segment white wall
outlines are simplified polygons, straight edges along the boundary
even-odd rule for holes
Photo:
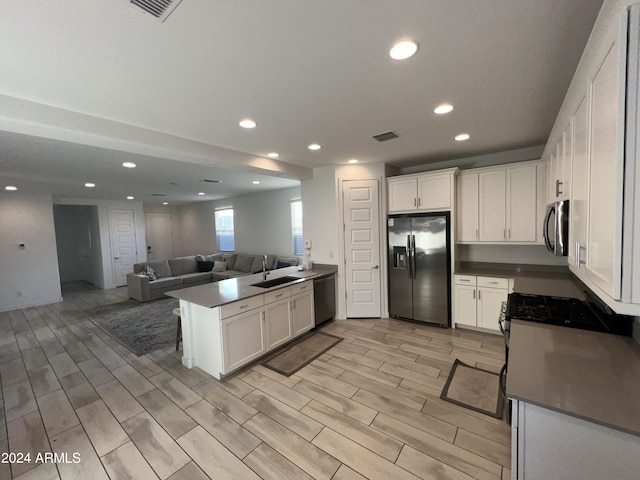
[[[460,262],[501,263],[524,265],[534,265],[567,266],[567,257],[557,257],[548,252],[545,246],[537,245],[457,245],[456,260]]]
[[[0,194],[0,311],[4,311],[61,301],[61,296],[51,195],[24,195],[17,193]],[[18,249],[21,243],[25,244],[25,250]]]
[[[313,179],[302,181],[301,188],[303,211],[303,226],[304,238],[312,240],[312,245],[310,258],[316,263],[329,264],[338,264],[338,230],[341,224],[337,203],[335,166],[315,168]]]
[[[293,248],[290,201],[301,198],[300,187],[295,187],[207,202],[197,203],[180,207],[180,228],[182,232],[181,245],[173,247],[182,255],[205,254],[217,251],[214,220],[215,208],[233,207],[234,213],[235,251],[252,254],[277,254],[283,256],[293,256]]]

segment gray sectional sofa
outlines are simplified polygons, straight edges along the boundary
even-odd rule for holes
[[[239,253],[218,253],[207,255],[196,255],[180,257],[167,260],[150,261],[134,265],[134,272],[127,274],[128,297],[144,302],[164,297],[165,292],[251,274],[262,271],[264,255],[255,255]],[[298,265],[299,259],[295,257],[283,257],[276,255],[267,255],[267,262],[266,266],[268,270],[289,266]]]

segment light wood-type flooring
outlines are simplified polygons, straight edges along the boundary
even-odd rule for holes
[[[504,422],[441,400],[439,396],[454,359],[498,372],[504,361],[504,347],[500,336],[430,326],[391,319],[334,320],[321,328],[345,340],[289,378],[255,364],[220,382],[198,369],[185,369],[180,362],[181,353],[169,348],[138,358],[94,325],[82,310],[126,299],[126,289],[101,290],[79,284],[64,285],[64,299],[61,303],[0,313],[0,372],[2,388],[0,434],[0,454],[16,463],[0,463],[0,479],[175,479],[365,479],[508,479],[510,475],[510,427]],[[48,463],[34,463],[38,455],[49,454]],[[30,463],[18,463],[19,455],[31,454]]]

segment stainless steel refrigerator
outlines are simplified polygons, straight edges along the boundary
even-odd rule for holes
[[[445,327],[451,326],[451,305],[450,229],[450,216],[448,212],[441,213],[408,215],[392,215],[388,217],[389,303],[390,316],[435,324]]]

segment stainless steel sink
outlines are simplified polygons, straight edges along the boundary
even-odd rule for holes
[[[250,285],[253,286],[263,288],[269,288],[289,283],[296,281],[301,279],[295,277],[286,276],[256,283]]]

